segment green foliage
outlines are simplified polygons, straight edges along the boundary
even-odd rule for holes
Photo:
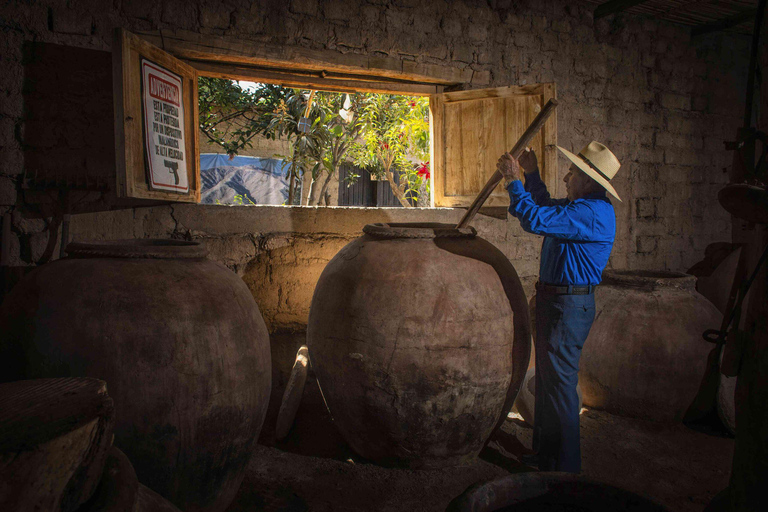
[[[218,205],[230,204],[239,206],[248,205],[248,206],[253,205],[258,205],[251,198],[248,194],[235,194],[231,203],[222,203],[218,198],[214,203]]]
[[[365,94],[359,104],[362,142],[354,144],[351,153],[356,165],[365,166],[375,177],[388,179],[396,196],[403,202],[404,197],[416,199],[422,186],[429,193],[429,182],[423,172],[419,173],[417,163],[426,161],[429,153],[429,114],[428,99],[386,94]],[[399,181],[395,184],[394,175],[396,170],[399,174]]]
[[[205,77],[198,78],[199,127],[211,142],[220,145],[227,154],[236,154],[252,145],[255,136],[275,137],[269,130],[270,115],[291,90],[272,84],[258,84],[254,90],[243,89],[236,81]]]
[[[308,132],[301,132],[298,127],[300,120],[306,111],[307,100],[300,90],[292,89],[271,114],[267,129],[269,133],[276,137],[286,137],[290,143],[288,155],[274,155],[289,162],[288,175],[290,185],[289,192],[288,204],[297,204],[293,194],[296,187],[296,180],[301,179],[306,173],[311,173],[313,181],[317,179],[324,168],[323,163],[325,157],[327,142],[331,136],[326,124],[328,115],[324,110],[320,102],[313,102],[308,117],[312,121]]]
[[[379,179],[386,178],[403,206],[410,206],[422,191],[429,193],[427,162],[429,151],[429,111],[427,98],[367,93],[347,94],[317,91],[308,116],[311,121],[310,130],[305,133],[298,130],[298,123],[306,111],[307,94],[299,90],[268,84],[258,84],[255,90],[242,89],[235,81],[201,77],[199,81],[199,96],[200,128],[209,140],[219,145],[229,154],[235,154],[250,146],[254,137],[283,138],[289,140],[289,155],[277,155],[285,160],[290,186],[288,204],[296,204],[295,191],[301,178],[311,174],[310,198],[316,196],[313,204],[318,204],[325,196],[329,182],[343,162],[349,160],[366,169]],[[315,184],[323,181],[319,194],[315,193]]]
[[[351,104],[348,110],[344,108],[347,95],[338,93],[320,91],[316,93],[309,114],[311,122],[310,129],[306,133],[299,131],[298,124],[305,112],[307,99],[301,91],[295,89],[280,104],[272,115],[268,130],[276,136],[281,137],[286,136],[291,143],[289,155],[276,155],[290,162],[292,176],[299,179],[308,173],[312,176],[308,199],[318,205],[324,196],[331,178],[335,174],[343,161],[350,145],[360,133],[360,127],[356,117],[357,94],[350,98]],[[325,177],[319,194],[315,194],[315,184]]]

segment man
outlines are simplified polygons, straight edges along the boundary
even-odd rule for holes
[[[541,252],[539,281],[536,286],[535,395],[535,412],[533,448],[537,454],[533,460],[525,461],[537,465],[541,471],[579,472],[581,468],[578,395],[576,390],[580,355],[595,316],[594,287],[600,283],[602,272],[608,261],[615,236],[615,215],[613,207],[606,195],[606,190],[617,199],[621,200],[610,182],[620,167],[619,161],[607,147],[593,140],[577,155],[558,147],[573,163],[565,177],[567,199],[552,199],[540,177],[535,153],[527,149],[517,162],[508,152],[499,159],[497,167],[504,177],[510,200],[509,212],[519,220],[525,231],[544,236]],[[521,181],[521,166],[525,176],[525,186]]]

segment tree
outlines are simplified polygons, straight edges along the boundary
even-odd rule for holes
[[[314,103],[309,111],[309,119],[314,119],[307,132],[300,131],[298,125],[306,110],[306,100],[300,90],[292,89],[286,98],[280,102],[273,112],[269,114],[270,119],[266,131],[276,137],[286,136],[290,143],[290,155],[276,155],[291,163],[287,170],[289,182],[289,188],[288,205],[294,204],[295,192],[300,179],[308,172],[312,172],[313,178],[319,172],[323,151],[323,140],[327,138],[326,127],[321,123],[322,114]]]
[[[234,155],[251,146],[253,138],[260,136],[269,138],[275,136],[267,130],[271,119],[270,115],[286,98],[291,90],[272,84],[258,84],[252,89],[243,89],[237,81],[205,77],[199,77],[198,85],[199,127],[208,140],[220,146],[230,155]]]
[[[357,165],[365,166],[374,176],[386,178],[395,196],[404,208],[413,206],[409,199],[416,201],[421,185],[427,185],[428,172],[420,171],[427,163],[417,167],[410,157],[424,162],[429,149],[428,122],[428,100],[424,98],[415,99],[411,97],[382,94],[365,94],[360,104],[360,116],[362,142],[354,145],[352,154]]]
[[[286,171],[289,184],[288,204],[294,204],[300,180],[310,172],[311,178],[306,204],[316,205],[324,201],[328,204],[328,186],[342,163],[350,159],[376,176],[387,178],[395,196],[403,206],[412,206],[422,192],[429,193],[429,165],[426,161],[429,149],[428,99],[368,93],[347,94],[318,91],[308,115],[311,122],[309,131],[301,132],[298,128],[299,121],[306,111],[307,98],[301,91],[270,84],[258,84],[253,88],[244,89],[236,81],[201,77],[199,81],[200,130],[213,142],[221,146],[228,154],[233,155],[251,146],[255,137],[279,138],[284,136],[289,142],[289,155],[278,155],[287,162]]]
[[[276,136],[286,136],[291,142],[291,155],[282,157],[291,162],[291,179],[298,179],[311,172],[310,190],[307,196],[307,205],[317,205],[326,198],[327,189],[332,178],[337,172],[340,165],[344,162],[347,151],[359,134],[362,127],[358,122],[357,117],[359,99],[358,95],[352,95],[347,106],[347,95],[338,93],[320,91],[316,93],[309,115],[311,123],[309,131],[305,133],[298,131],[298,122],[306,111],[306,99],[300,90],[294,90],[272,115],[272,120],[266,130]],[[321,190],[316,194],[316,185],[322,180]],[[289,198],[293,198],[292,187],[289,191]]]
[[[348,95],[333,93],[326,93],[319,96],[317,100],[323,116],[322,122],[327,130],[326,135],[322,141],[322,153],[320,162],[326,172],[319,195],[314,199],[314,188],[316,181],[314,173],[309,195],[310,203],[317,205],[324,200],[328,204],[326,196],[329,184],[334,175],[337,175],[339,166],[343,163],[351,146],[358,137],[362,126],[359,122],[359,107],[361,95]]]

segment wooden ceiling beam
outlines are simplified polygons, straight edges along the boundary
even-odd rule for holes
[[[596,20],[603,17],[620,12],[647,1],[648,0],[611,0],[602,4],[598,5],[593,14],[594,19]]]
[[[748,9],[728,18],[694,27],[691,33],[692,37],[726,29],[755,19],[757,9]]]

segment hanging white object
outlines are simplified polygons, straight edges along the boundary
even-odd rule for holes
[[[348,123],[352,123],[353,115],[350,109],[351,107],[351,100],[349,94],[347,94],[342,108],[339,112],[339,114],[344,121]]]

